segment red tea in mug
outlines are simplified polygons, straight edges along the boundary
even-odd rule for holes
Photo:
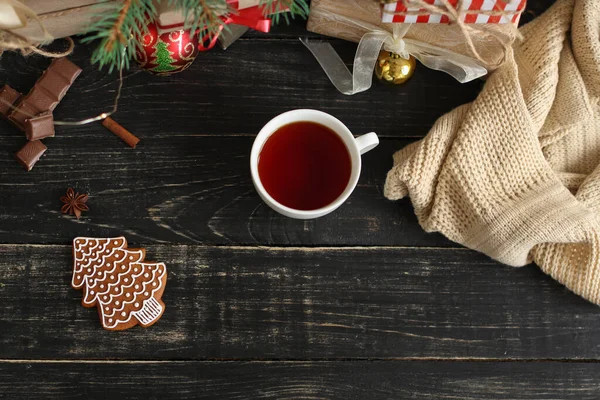
[[[313,122],[303,121],[289,124],[280,128],[269,137],[261,150],[258,162],[258,171],[262,184],[269,195],[282,205],[299,210],[315,210],[328,205],[338,198],[344,191],[350,179],[352,168],[350,154],[342,139],[330,128]]]

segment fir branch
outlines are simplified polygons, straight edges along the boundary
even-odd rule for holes
[[[114,25],[111,29],[108,39],[104,45],[107,51],[111,50],[116,40],[119,40],[120,43],[125,44],[125,39],[122,30],[123,24],[133,0],[124,0],[123,5],[120,11],[119,10],[119,15]]]
[[[224,28],[224,23],[220,16],[226,15],[235,10],[224,0],[169,0],[169,4],[176,6],[182,10],[184,15],[184,19],[186,22],[185,27],[191,32],[195,32],[199,31],[201,39],[208,34],[211,38],[216,35]]]
[[[156,17],[156,10],[151,0],[124,0],[120,3],[102,3],[97,6],[97,20],[93,23],[88,31],[91,35],[83,39],[84,43],[99,39],[100,43],[92,55],[92,62],[99,64],[100,69],[106,65],[109,69],[109,73],[115,68],[129,68],[129,60],[133,58],[136,50],[141,47],[139,40],[146,31],[148,22]]]
[[[309,13],[309,5],[307,0],[260,0],[260,4],[265,11],[265,15],[269,15],[274,24],[279,23],[282,15],[287,24],[290,22],[290,14],[292,19],[296,16],[303,18],[307,18]]]
[[[137,49],[141,49],[140,39],[147,31],[147,25],[157,17],[157,12],[152,0],[123,0],[119,2],[112,2],[102,3],[96,6],[98,10],[97,19],[87,32],[91,34],[82,40],[88,42],[98,39],[100,43],[92,55],[92,62],[99,64],[100,68],[108,65],[109,73],[114,69],[128,69],[130,61],[134,56]],[[225,0],[158,0],[165,1],[182,11],[186,22],[185,28],[193,32],[198,32],[203,39],[206,35],[212,38],[224,29],[228,29],[221,17],[236,12]],[[306,18],[309,12],[308,0],[260,0],[260,5],[264,8],[264,12],[277,24],[282,16],[289,24],[289,16],[293,17],[298,16]]]

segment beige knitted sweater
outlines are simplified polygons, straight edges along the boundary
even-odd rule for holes
[[[385,194],[390,200],[410,196],[420,223],[425,230],[441,232],[450,239],[512,266],[522,266],[533,261],[545,272],[588,300],[600,304],[600,123],[600,0],[559,0],[547,12],[521,29],[525,40],[515,46],[506,63],[489,78],[477,99],[440,118],[426,137],[396,153],[393,168],[387,175]]]

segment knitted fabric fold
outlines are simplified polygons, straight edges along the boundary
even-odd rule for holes
[[[420,223],[426,231],[438,231],[453,240],[511,266],[523,266],[533,261],[544,271],[576,293],[600,305],[600,133],[600,0],[558,0],[548,11],[521,29],[525,40],[515,44],[504,65],[491,75],[475,101],[460,107],[440,118],[425,138],[404,148],[394,155],[394,165],[388,174],[384,194],[392,201],[409,195]]]

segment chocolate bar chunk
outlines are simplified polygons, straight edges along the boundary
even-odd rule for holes
[[[53,111],[59,103],[59,100],[57,95],[42,87],[37,83],[32,90],[28,94],[24,100],[26,102],[38,109],[42,112],[49,111]]]
[[[61,75],[72,85],[81,72],[81,68],[76,65],[67,59],[68,58],[62,57],[64,58],[55,59],[51,64],[49,68]]]
[[[22,95],[18,92],[9,86],[5,84],[0,90],[0,98],[4,101],[0,101],[0,115],[5,118],[13,110],[10,106],[15,104]]]
[[[40,113],[39,109],[23,99],[19,104],[17,108],[11,111],[8,116],[9,121],[13,123],[19,129],[24,131],[24,121],[32,116]]]
[[[79,74],[81,73],[81,69],[65,58],[53,60],[48,68],[38,80],[34,86],[21,102],[18,107],[9,114],[9,120],[22,130],[24,130],[24,124],[25,120],[44,112],[53,110],[57,106]]]
[[[15,155],[17,160],[27,171],[31,171],[34,166],[47,149],[47,148],[39,139],[34,141],[30,141],[22,148]]]
[[[51,112],[47,112],[34,117],[35,118],[26,119],[24,123],[25,132],[27,140],[32,141],[42,139],[48,137],[52,137],[55,135],[54,126],[53,115]]]
[[[70,82],[65,79],[64,77],[54,70],[48,69],[43,74],[37,81],[36,86],[43,88],[47,93],[51,99],[57,102],[63,98],[70,86]]]

